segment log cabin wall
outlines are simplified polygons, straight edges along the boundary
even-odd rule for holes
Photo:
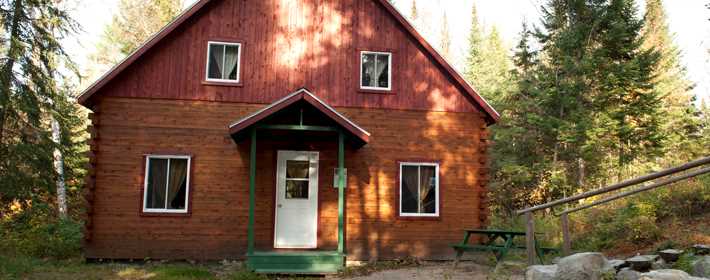
[[[93,191],[91,237],[86,243],[85,251],[87,258],[134,259],[240,259],[244,257],[247,243],[249,146],[247,141],[236,145],[227,132],[229,124],[263,107],[259,105],[241,103],[109,97],[102,97],[96,101],[102,113],[94,115],[97,132],[101,137],[96,148],[95,178]],[[412,256],[428,259],[443,259],[453,257],[448,244],[460,241],[462,229],[479,227],[485,219],[485,185],[487,181],[485,159],[486,126],[483,113],[431,112],[427,111],[336,107],[338,111],[372,133],[371,142],[359,150],[346,149],[346,165],[348,172],[346,195],[346,246],[349,260],[391,259]],[[141,207],[145,154],[188,154],[193,156],[190,192],[190,214],[183,216],[141,216]],[[398,167],[397,160],[427,160],[440,162],[440,217],[435,219],[404,219],[398,217],[396,208]],[[320,150],[319,213],[319,249],[333,249],[337,243],[337,192],[332,186],[333,172],[336,162],[335,138],[318,141],[294,148]],[[275,150],[289,145],[277,140],[258,145],[256,233],[258,249],[269,249],[273,242],[275,171]]]
[[[278,0],[213,0],[167,36],[109,83],[101,89],[100,95],[107,96],[268,104],[299,88],[306,87],[332,106],[348,107],[459,112],[476,112],[480,109],[454,80],[435,60],[378,1],[348,0],[328,1]],[[227,85],[205,81],[207,50],[208,41],[238,42],[242,44],[239,85]],[[392,52],[392,91],[375,93],[359,90],[360,68],[360,51]]]

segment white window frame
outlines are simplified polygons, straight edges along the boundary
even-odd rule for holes
[[[231,83],[240,83],[241,81],[240,75],[241,69],[241,64],[242,44],[240,43],[229,42],[217,41],[208,41],[206,62],[205,75],[206,81],[210,82]],[[236,68],[237,66],[236,80],[224,79],[218,79],[210,78],[209,76],[210,54],[210,50],[212,45],[223,45],[225,46],[223,55],[223,59],[226,59],[226,46],[238,46],[237,63]],[[223,63],[224,66],[224,60]]]
[[[391,91],[392,87],[392,76],[393,72],[392,59],[392,52],[384,52],[364,51],[360,51],[360,60],[359,77],[360,75],[359,82],[360,88],[366,90],[389,91]],[[363,74],[363,56],[367,54],[382,55],[388,55],[388,65],[389,63],[388,72],[388,87],[384,88],[385,87],[379,87],[363,86],[362,82]],[[375,66],[377,62],[377,57],[375,57]]]
[[[439,163],[431,162],[399,162],[399,210],[399,216],[406,217],[439,217],[440,207],[440,197],[441,195],[439,189],[440,174]],[[402,198],[403,194],[402,190],[403,180],[402,181],[403,167],[405,166],[414,166],[418,167],[427,166],[431,166],[435,167],[435,172],[436,176],[435,185],[436,196],[435,205],[435,213],[404,213],[402,210]],[[420,197],[420,193],[421,189],[419,184],[421,184],[421,175],[419,168],[418,181],[418,197]]]
[[[144,213],[169,213],[184,214],[188,213],[189,208],[190,186],[191,164],[191,156],[181,155],[146,155],[144,178],[143,199],[143,205],[142,209]],[[150,171],[150,159],[167,159],[168,163],[166,175],[169,178],[170,170],[170,159],[187,159],[187,168],[185,202],[185,209],[169,209],[151,208],[147,208],[147,200],[148,192],[147,188]],[[169,179],[168,178],[166,181],[166,202],[167,200],[168,193],[167,191]]]

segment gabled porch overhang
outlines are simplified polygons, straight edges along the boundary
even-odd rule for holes
[[[269,273],[331,273],[336,272],[344,266],[345,253],[344,234],[345,148],[346,144],[355,149],[361,148],[369,142],[370,133],[353,122],[324,102],[306,89],[300,89],[230,125],[229,130],[231,136],[237,144],[249,139],[250,145],[249,193],[249,208],[247,262],[249,268],[258,272]],[[338,192],[338,206],[337,251],[319,251],[261,252],[255,251],[255,239],[254,232],[256,196],[255,198],[257,139],[284,132],[307,133],[319,135],[331,135],[337,137],[338,149],[338,180],[337,184]]]
[[[304,87],[265,107],[230,125],[229,130],[231,135],[235,142],[239,142],[247,138],[250,133],[253,129],[260,130],[280,130],[303,131],[320,131],[341,132],[345,133],[351,145],[355,148],[359,148],[365,145],[369,142],[370,133],[363,129],[352,121],[347,118],[306,89]],[[333,123],[332,125],[310,125],[304,122],[303,115],[289,124],[264,124],[265,121],[299,102],[303,102],[308,104],[321,113],[328,117]]]

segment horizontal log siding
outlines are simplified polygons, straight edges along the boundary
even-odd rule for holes
[[[377,1],[349,0],[327,1],[279,0],[263,0],[233,1],[223,0],[210,3],[103,88],[98,95],[121,97],[192,100],[268,104],[304,86],[333,106],[344,107],[377,108],[436,111],[467,112],[479,111],[469,101],[457,83],[436,64],[432,58]],[[208,41],[229,41],[243,43],[240,86],[205,83],[205,69]],[[360,67],[359,53],[364,50],[392,52],[392,92],[368,93],[359,91]]]
[[[151,258],[158,259],[241,259],[245,256],[248,213],[248,141],[236,145],[228,134],[228,124],[262,107],[248,104],[106,97],[101,99],[98,129],[96,174],[92,212],[92,238],[86,242],[86,256],[90,258],[135,259]],[[479,227],[485,207],[480,202],[486,180],[484,151],[480,146],[486,140],[482,114],[346,108],[335,108],[372,133],[371,143],[356,151],[347,148],[345,158],[348,171],[348,183],[346,191],[346,246],[350,260],[388,259],[414,256],[429,259],[451,258],[452,254],[447,244],[461,240],[462,228]],[[337,137],[333,136],[302,145],[292,144],[276,139],[269,141],[260,138],[258,143],[256,231],[257,249],[270,249],[273,243],[274,203],[276,149],[320,150],[319,213],[319,249],[334,249],[337,245],[337,190],[332,187],[333,171],[337,161]],[[191,215],[187,217],[148,217],[140,215],[144,154],[193,154],[191,185]],[[434,159],[441,162],[440,192],[441,218],[434,220],[405,220],[397,218],[396,200],[398,171],[397,160]]]

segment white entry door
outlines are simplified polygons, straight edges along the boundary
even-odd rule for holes
[[[277,159],[276,209],[274,243],[274,248],[317,248],[317,243],[318,178],[318,166],[319,156],[318,152],[284,151],[279,151]]]

